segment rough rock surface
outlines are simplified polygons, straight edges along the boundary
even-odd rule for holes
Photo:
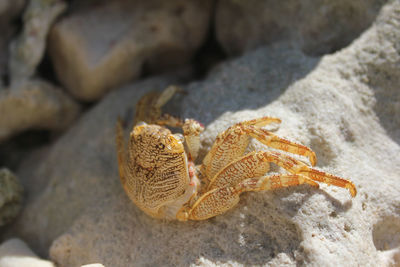
[[[1,168],[0,171],[0,227],[12,221],[18,214],[21,209],[23,189],[18,179],[12,172],[5,168]]]
[[[317,153],[319,168],[350,179],[357,185],[358,195],[352,200],[346,190],[322,185],[320,190],[304,186],[267,192],[245,194],[237,207],[223,215],[201,222],[182,222],[156,220],[147,216],[131,203],[119,184],[114,143],[114,126],[117,116],[130,113],[140,95],[152,89],[160,89],[173,81],[161,78],[148,80],[119,90],[109,95],[88,113],[48,150],[27,160],[18,174],[32,190],[26,208],[11,232],[20,235],[41,252],[45,253],[52,240],[59,236],[51,245],[50,256],[59,266],[76,266],[90,262],[100,262],[107,266],[126,266],[130,264],[154,266],[221,265],[226,264],[288,266],[304,265],[321,266],[381,266],[400,263],[400,186],[398,182],[400,170],[400,134],[399,129],[400,107],[399,79],[400,75],[400,2],[391,0],[382,10],[374,24],[348,47],[335,54],[321,58],[309,57],[296,48],[283,44],[259,49],[240,58],[220,65],[203,81],[192,83],[185,87],[188,93],[182,100],[182,114],[186,117],[193,117],[209,125],[202,138],[203,152],[209,148],[216,135],[234,122],[267,115],[279,117],[284,121],[276,133],[309,146]],[[265,149],[255,141],[251,145],[251,149]]]
[[[49,43],[51,56],[58,78],[73,95],[82,100],[91,101],[98,99],[109,90],[139,76],[144,66],[149,70],[161,70],[187,62],[196,50],[204,41],[208,28],[208,23],[212,12],[213,0],[199,1],[178,0],[165,2],[160,0],[136,1],[120,0],[116,1],[75,1],[81,5],[73,8],[70,16],[66,17],[55,25],[50,35]]]
[[[20,266],[27,267],[54,267],[54,264],[52,262],[38,258],[31,250],[22,240],[14,238],[6,241],[0,245],[0,267],[16,267]]]
[[[39,129],[60,130],[64,129],[68,126],[76,119],[80,112],[80,106],[68,95],[60,89],[47,82],[39,80],[33,80],[31,81],[26,81],[14,87],[6,89],[0,91],[0,114],[8,114],[5,116],[0,116],[0,142],[13,135],[27,129]]]
[[[9,74],[12,87],[15,83],[21,83],[30,78],[35,74],[36,68],[43,56],[47,39],[47,35],[50,27],[54,21],[66,8],[65,2],[61,0],[31,0],[25,10],[23,18],[24,22],[24,27],[22,33],[10,44]]]
[[[298,1],[294,0],[281,2],[277,1],[253,0],[247,1],[224,0],[218,1],[216,13],[216,28],[217,38],[227,53],[232,54],[238,54],[262,45],[282,40],[290,40],[298,45],[309,55],[320,55],[326,53],[330,53],[347,45],[373,22],[380,8],[386,1],[378,0],[357,0],[353,1],[341,0],[314,0]]]
[[[116,174],[115,140],[114,136],[115,124],[117,117],[131,114],[135,104],[145,91],[160,90],[174,82],[177,78],[170,77],[154,79],[139,83],[133,86],[128,86],[122,90],[122,95],[111,94],[100,106],[96,106],[93,110],[97,110],[93,118],[93,112],[82,116],[72,129],[65,134],[60,140],[51,147],[50,151],[45,150],[33,155],[31,159],[23,163],[18,174],[24,186],[30,190],[26,200],[24,208],[18,220],[12,225],[23,238],[42,255],[46,255],[51,242],[65,231],[84,211],[88,207],[96,206],[99,201],[109,202],[108,198],[122,197],[126,202]],[[93,162],[94,165],[89,167],[86,162]],[[80,263],[100,262],[89,260]],[[43,161],[49,162],[43,165],[38,162]],[[48,202],[51,197],[53,203]],[[6,235],[13,232],[9,231]],[[53,198],[55,193],[57,197]]]

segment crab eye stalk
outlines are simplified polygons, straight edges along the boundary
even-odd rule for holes
[[[161,150],[165,148],[165,145],[162,143],[155,145],[156,150],[157,149],[161,149]]]

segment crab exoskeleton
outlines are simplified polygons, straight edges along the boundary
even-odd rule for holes
[[[119,169],[121,182],[128,196],[139,208],[152,217],[183,220],[203,220],[226,212],[237,204],[241,193],[251,191],[261,191],[299,185],[305,183],[317,188],[319,182],[348,189],[353,198],[356,194],[356,188],[352,182],[337,176],[311,168],[317,163],[315,153],[308,147],[282,138],[262,128],[271,123],[281,123],[279,118],[264,117],[237,123],[218,135],[214,143],[201,164],[196,167],[194,163],[200,147],[199,135],[204,129],[203,125],[192,119],[181,120],[169,115],[161,115],[161,108],[179,89],[171,85],[161,93],[151,93],[144,96],[137,105],[135,126],[130,134],[127,152],[125,148],[122,124],[120,119],[117,124],[117,146]],[[274,151],[255,151],[245,154],[246,149],[252,137],[269,147],[274,148]],[[271,162],[285,169],[287,173],[267,175]],[[286,152],[309,158],[310,165],[287,155]],[[174,134],[163,126],[182,127],[183,134]]]

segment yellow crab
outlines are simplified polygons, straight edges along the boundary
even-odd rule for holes
[[[124,145],[122,122],[118,119],[116,140],[120,179],[127,194],[134,203],[147,214],[156,218],[177,219],[182,221],[193,220],[203,220],[223,213],[235,206],[238,202],[241,193],[249,191],[260,191],[292,186],[306,183],[315,187],[319,186],[316,181],[349,189],[353,198],[356,194],[356,188],[351,181],[315,169],[302,162],[277,151],[254,151],[243,155],[251,137],[272,148],[307,157],[313,167],[316,163],[316,155],[310,148],[287,140],[277,136],[266,130],[261,128],[270,123],[280,123],[280,118],[264,117],[237,123],[218,135],[211,149],[198,167],[194,165],[200,145],[199,135],[204,129],[203,125],[192,119],[187,119],[183,121],[169,115],[161,115],[161,108],[179,89],[174,86],[170,86],[161,93],[151,93],[146,95],[139,101],[136,111],[136,124],[131,132],[127,152]],[[285,174],[267,175],[271,162],[289,171]],[[162,125],[174,127],[182,127],[183,134],[174,134]]]

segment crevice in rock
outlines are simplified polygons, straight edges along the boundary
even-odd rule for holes
[[[227,59],[228,55],[224,52],[222,47],[220,43],[218,42],[216,34],[215,25],[215,19],[216,7],[215,9],[216,4],[214,3],[213,13],[210,19],[211,19],[206,40],[197,52],[192,60],[195,67],[195,79],[203,79],[210,70],[219,63]]]
[[[376,66],[369,66],[368,76],[370,85],[373,90],[375,96],[376,102],[373,108],[379,119],[381,125],[392,139],[396,143],[400,144],[400,91],[398,87],[400,83],[400,72],[398,66],[390,64],[384,64],[378,65]]]
[[[1,79],[0,84],[0,86],[8,86],[9,84],[9,77],[6,73],[2,73],[0,79]]]
[[[13,137],[5,142],[0,144],[0,166],[6,166],[15,172],[21,162],[29,153],[38,148],[50,143],[52,139],[53,140],[51,132],[47,130],[31,130],[19,134]]]
[[[384,217],[377,223],[373,227],[372,235],[374,244],[377,250],[384,251],[394,249],[400,247],[400,218],[391,216],[389,217]]]
[[[51,61],[47,50],[46,50],[41,61],[38,66],[36,72],[37,70],[37,75],[46,80],[50,82],[55,85],[62,87],[62,86],[57,77],[55,72]]]
[[[243,222],[238,222],[236,226],[230,225],[224,232],[237,238],[230,241],[224,240],[210,239],[204,247],[200,248],[199,253],[205,258],[213,262],[227,263],[233,260],[239,263],[254,265],[263,265],[272,261],[280,254],[285,254],[293,263],[295,260],[295,252],[298,250],[301,240],[295,225],[283,217],[277,211],[273,211],[270,207],[271,214],[269,221],[261,221],[258,217],[251,215],[247,215],[243,218]],[[241,224],[246,227],[240,227]],[[216,249],[210,249],[211,246]],[[193,259],[193,263],[197,259]]]
[[[328,165],[332,163],[336,157],[336,153],[332,150],[330,143],[326,140],[324,138],[325,134],[321,133],[319,133],[319,130],[314,128],[310,128],[309,130],[311,134],[310,144],[309,146],[316,154],[318,159],[318,163],[317,163],[319,167],[323,167]]]

